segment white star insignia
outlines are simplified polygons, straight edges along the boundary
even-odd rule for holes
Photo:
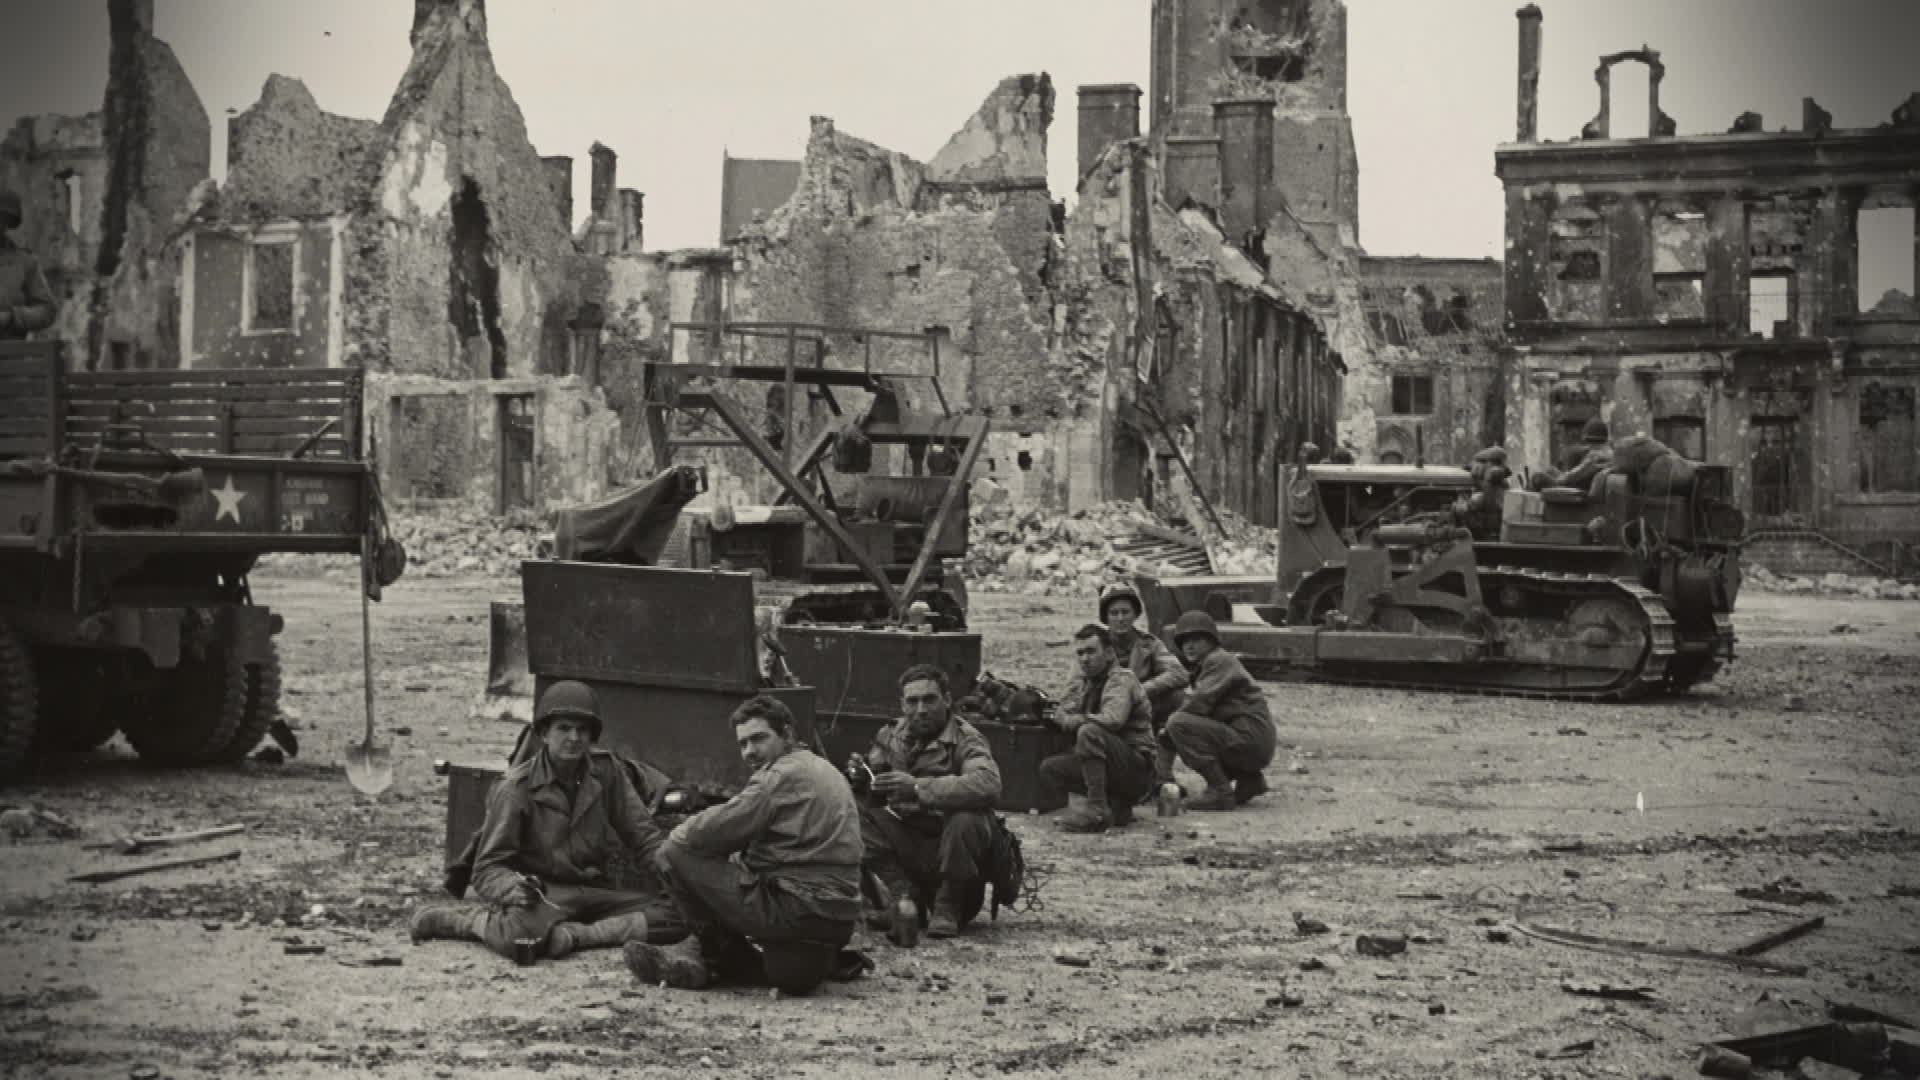
[[[222,488],[211,489],[210,494],[216,499],[218,506],[215,520],[217,522],[230,516],[236,525],[241,524],[240,505],[247,493],[234,487],[233,475],[229,474]]]

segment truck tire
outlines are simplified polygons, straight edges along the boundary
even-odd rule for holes
[[[36,683],[29,650],[21,639],[4,621],[0,621],[0,782],[8,781],[25,770],[32,757],[37,713]]]
[[[269,641],[269,656],[265,663],[246,665],[246,692],[243,716],[232,737],[211,759],[216,762],[235,763],[242,761],[256,748],[277,716],[281,685],[281,674],[276,645]]]
[[[36,682],[38,714],[36,733],[36,753],[84,753],[95,749],[110,739],[116,731],[120,710],[115,707],[126,699],[126,679],[111,657],[81,650],[45,647],[32,650]]]
[[[187,765],[213,761],[232,742],[246,717],[249,682],[248,668],[232,652],[216,644],[208,648],[202,657],[183,655],[176,668],[158,673],[146,693],[145,707],[134,711],[124,728],[128,741],[144,760],[167,765]]]

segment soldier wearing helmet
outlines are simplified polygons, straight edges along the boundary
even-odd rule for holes
[[[629,941],[673,942],[688,935],[683,917],[665,896],[616,888],[612,876],[612,859],[624,851],[650,861],[660,849],[663,836],[620,761],[593,748],[603,731],[596,695],[590,686],[570,680],[553,683],[539,698],[533,731],[539,750],[510,768],[491,791],[473,865],[472,888],[485,904],[427,905],[415,911],[409,924],[414,943],[435,938],[481,941],[503,956],[515,957],[517,948],[557,959],[580,949],[618,947]]]
[[[54,322],[56,306],[36,256],[31,252],[15,244],[10,235],[24,220],[21,198],[13,191],[0,189],[0,341],[21,340],[31,333],[47,328]]]
[[[1189,809],[1204,811],[1228,811],[1268,791],[1262,770],[1273,760],[1278,738],[1264,693],[1237,658],[1221,648],[1216,622],[1203,611],[1188,611],[1176,621],[1173,633],[1175,644],[1192,672],[1191,690],[1184,704],[1167,722],[1166,733],[1182,760],[1207,782],[1207,791],[1187,804]]]
[[[1613,465],[1613,456],[1609,427],[1599,416],[1588,419],[1583,429],[1581,446],[1574,448],[1569,454],[1568,471],[1555,482],[1556,486],[1587,489],[1596,477]]]
[[[1143,630],[1137,624],[1145,608],[1136,589],[1124,583],[1116,583],[1104,588],[1099,599],[1099,620],[1111,634],[1119,662],[1132,672],[1146,695],[1150,709],[1152,729],[1158,740],[1155,768],[1156,781],[1171,781],[1175,752],[1164,736],[1164,725],[1183,700],[1188,682],[1188,673],[1171,650],[1148,628]]]

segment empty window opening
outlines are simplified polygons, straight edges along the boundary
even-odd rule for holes
[[[1617,63],[1609,70],[1609,137],[1615,139],[1640,139],[1652,135],[1650,124],[1651,70],[1646,64],[1638,62]]]
[[[1860,312],[1913,312],[1915,297],[1915,208],[1911,206],[1883,206],[1859,210],[1856,221],[1858,244],[1858,302]]]
[[[1687,416],[1676,416],[1654,420],[1654,438],[1689,460],[1700,461],[1705,459],[1704,435],[1705,431],[1703,418]]]
[[[1653,226],[1656,317],[1661,322],[1703,320],[1706,315],[1704,288],[1708,228],[1704,213],[1688,207],[1664,207],[1655,218]]]
[[[1749,332],[1755,336],[1772,341],[1793,337],[1793,276],[1790,272],[1755,273],[1749,280]]]
[[[243,331],[247,333],[286,333],[294,329],[297,242],[293,236],[254,238],[248,245],[244,273],[246,281]]]
[[[1916,440],[1915,386],[1911,383],[1870,382],[1860,390],[1858,413],[1861,447],[1859,455],[1859,488],[1863,493],[1920,492],[1920,441]]]
[[[1235,55],[1232,60],[1237,69],[1243,73],[1263,80],[1281,82],[1296,82],[1304,76],[1306,67],[1304,54],[1281,52],[1261,55]]]
[[[499,420],[499,507],[502,512],[534,506],[535,478],[535,423],[533,394],[501,395],[497,405]]]
[[[1391,396],[1392,412],[1397,415],[1430,415],[1433,411],[1433,380],[1431,376],[1419,375],[1396,375],[1392,377]]]
[[[76,235],[83,233],[84,211],[81,176],[70,169],[57,174],[62,186],[62,194],[65,204],[65,218],[71,231]]]
[[[1032,455],[1026,450],[1022,450],[1018,452],[1016,459],[1016,464],[1021,471],[1027,471],[1031,470],[1033,463]]]

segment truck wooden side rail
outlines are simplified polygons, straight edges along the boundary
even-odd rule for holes
[[[397,576],[401,559],[389,545],[373,476],[361,453],[361,371],[353,369],[67,372],[58,342],[0,343],[0,778],[17,771],[39,752],[92,748],[119,729],[144,757],[175,763],[235,761],[249,753],[275,720],[279,675],[273,640],[281,618],[253,602],[247,578],[259,556],[272,553],[393,554],[385,580]]]

